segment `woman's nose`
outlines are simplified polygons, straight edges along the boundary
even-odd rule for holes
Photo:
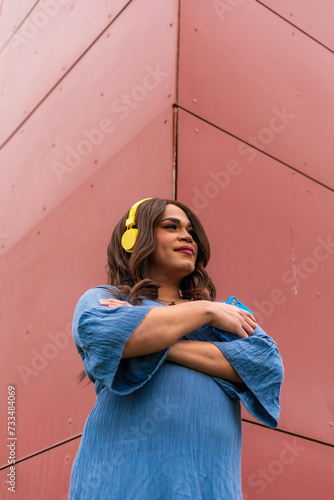
[[[189,242],[192,242],[193,240],[193,239],[190,233],[185,229],[180,233],[180,238]]]

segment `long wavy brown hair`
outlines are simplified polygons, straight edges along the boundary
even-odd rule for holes
[[[122,236],[126,228],[126,220],[128,216],[128,212],[120,219],[113,232],[107,250],[107,264],[106,269],[108,276],[108,284],[114,287],[113,293],[135,305],[141,304],[144,298],[156,300],[158,295],[159,284],[150,278],[150,259],[156,247],[155,234],[155,229],[162,217],[168,204],[172,204],[183,210],[191,223],[193,230],[191,234],[198,247],[198,253],[194,271],[182,279],[180,285],[180,294],[184,299],[197,300],[214,300],[216,296],[216,290],[213,282],[205,269],[210,257],[210,245],[204,229],[200,221],[190,208],[178,201],[158,198],[152,198],[140,204],[137,209],[135,216],[136,228],[139,230],[133,253],[129,253],[124,250],[121,244]],[[84,370],[79,376],[80,382],[85,376]]]

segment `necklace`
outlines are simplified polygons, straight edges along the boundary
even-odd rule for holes
[[[171,306],[176,304],[176,302],[179,302],[177,301],[182,300],[182,298],[178,298],[178,299],[170,301],[168,301],[161,299],[157,299],[160,301],[167,303],[168,306]]]

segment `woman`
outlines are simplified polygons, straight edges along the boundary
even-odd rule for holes
[[[69,500],[116,499],[123,500],[234,499],[242,499],[240,466],[241,446],[240,400],[255,417],[270,427],[277,426],[279,411],[279,396],[283,373],[282,363],[275,342],[260,329],[251,313],[232,305],[215,301],[215,287],[205,269],[209,259],[209,244],[201,223],[189,208],[176,201],[155,198],[141,200],[120,220],[113,233],[108,249],[108,269],[110,286],[95,287],[84,294],[78,302],[73,319],[74,341],[83,360],[87,376],[95,383],[96,403],[86,422],[78,452],[73,465]],[[238,340],[224,342],[213,331],[213,327],[237,334]]]

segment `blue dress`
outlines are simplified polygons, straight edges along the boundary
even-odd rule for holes
[[[242,500],[240,463],[241,459],[241,429],[240,400],[257,419],[270,427],[277,427],[280,389],[283,378],[283,365],[275,343],[258,325],[252,337],[228,342],[219,340],[209,325],[204,325],[181,339],[213,342],[220,349],[242,378],[244,384],[234,384],[167,361],[168,349],[149,355],[121,359],[122,351],[127,340],[152,307],[165,305],[151,300],[144,300],[141,306],[110,308],[99,305],[99,299],[112,298],[112,287],[100,286],[89,290],[80,298],[75,311],[73,322],[74,341],[83,361],[88,378],[95,383],[96,403],[85,424],[79,448],[72,469],[69,500],[207,500]]]

